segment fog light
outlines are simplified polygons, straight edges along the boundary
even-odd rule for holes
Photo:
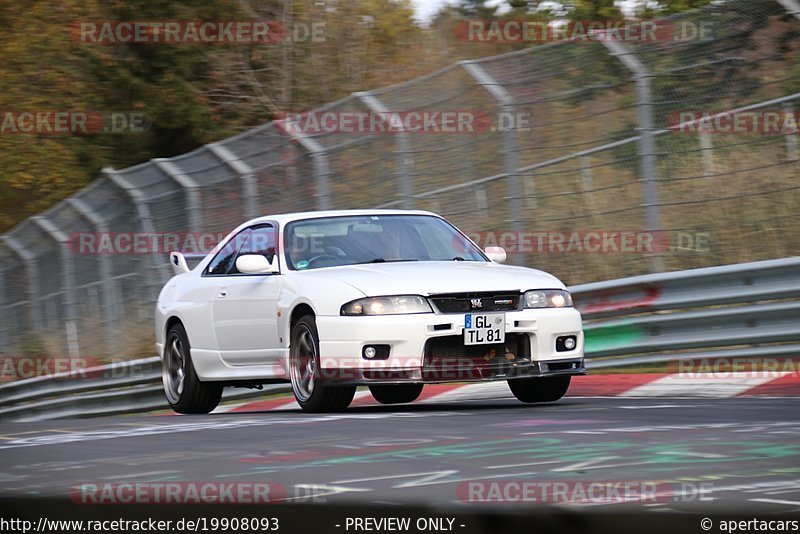
[[[390,345],[377,344],[379,345],[367,345],[362,348],[362,357],[367,360],[384,360],[388,359],[390,351]]]
[[[556,338],[556,351],[559,352],[571,351],[575,349],[577,345],[577,336],[560,336]]]

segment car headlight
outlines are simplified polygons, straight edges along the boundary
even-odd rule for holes
[[[525,292],[523,301],[525,308],[557,308],[572,307],[573,303],[572,298],[569,292],[564,290],[534,290]]]
[[[340,315],[351,316],[380,315],[432,313],[430,305],[424,297],[416,295],[403,295],[401,296],[389,296],[362,298],[348,303],[342,306]]]

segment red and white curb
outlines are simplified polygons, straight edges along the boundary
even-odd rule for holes
[[[611,374],[574,377],[566,397],[617,397],[724,398],[748,396],[800,396],[800,376],[795,373],[757,373],[750,372],[717,374],[712,373],[672,374],[661,373],[645,374]],[[505,381],[466,384],[438,384],[426,386],[416,403],[444,403],[475,400],[508,399],[513,397]],[[286,410],[296,410],[300,408],[289,394],[262,400],[221,406],[212,413],[230,413]],[[357,391],[351,407],[377,405],[367,389]]]

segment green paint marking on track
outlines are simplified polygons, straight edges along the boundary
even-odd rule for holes
[[[630,325],[620,325],[604,327],[593,327],[589,325],[584,328],[585,344],[585,352],[589,353],[633,344],[637,341],[645,336],[645,332],[641,328]]]

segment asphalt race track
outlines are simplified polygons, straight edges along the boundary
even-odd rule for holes
[[[77,484],[100,481],[124,483],[163,481],[268,482],[284,486],[287,501],[378,504],[419,503],[462,506],[471,498],[465,487],[481,481],[486,492],[492,482],[504,487],[515,480],[541,482],[658,481],[658,488],[673,488],[653,502],[611,502],[559,501],[556,506],[649,510],[744,509],[781,513],[800,511],[800,412],[796,398],[657,399],[569,397],[555,404],[525,406],[512,398],[508,397],[389,407],[375,406],[354,407],[344,414],[316,415],[295,411],[216,414],[207,416],[134,416],[0,425],[0,445],[2,496],[64,496]]]

